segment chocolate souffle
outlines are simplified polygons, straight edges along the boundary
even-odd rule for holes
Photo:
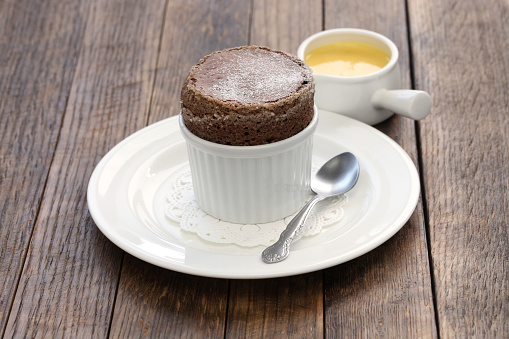
[[[181,114],[187,128],[195,135],[203,139],[220,144],[242,146],[262,145],[286,139],[298,133],[308,126],[314,115],[314,85],[311,69],[302,60],[283,52],[256,46],[245,46],[215,52],[205,57],[194,66],[186,79],[181,92]]]

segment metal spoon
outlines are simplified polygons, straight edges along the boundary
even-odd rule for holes
[[[262,254],[262,260],[266,263],[276,263],[285,260],[289,254],[290,245],[295,237],[301,230],[310,212],[316,203],[326,198],[346,193],[356,184],[360,171],[358,161],[352,153],[346,152],[335,156],[322,166],[316,174],[311,183],[311,189],[316,194],[301,210],[290,222],[280,236],[277,242],[265,249]]]

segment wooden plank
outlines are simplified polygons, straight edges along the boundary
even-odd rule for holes
[[[323,296],[322,275],[321,271],[314,273],[278,279],[246,280],[232,281],[228,311],[227,332],[227,337],[236,338],[268,338],[289,337],[302,338],[306,337],[313,338],[323,337]],[[250,44],[265,46],[295,54],[300,42],[308,36],[321,30],[322,26],[322,6],[320,1],[274,1],[254,1]]]
[[[215,338],[224,336],[228,297],[228,280],[200,278],[161,269],[134,259],[128,256],[124,263],[114,315],[111,327],[112,337],[182,337]],[[247,44],[248,37],[250,2],[242,1],[200,1],[170,0],[167,6],[157,70],[150,111],[150,123],[178,114],[180,109],[180,89],[190,68],[204,56],[215,50]]]
[[[140,337],[155,338],[216,338],[223,337],[227,305],[228,285],[228,280],[203,278],[175,272],[156,267],[143,262],[126,254],[119,293],[116,303],[114,319],[110,335],[114,338],[136,338]]]
[[[394,237],[375,250],[355,260],[324,271],[326,337],[420,337],[437,337],[434,313],[422,204],[420,201],[410,220]],[[395,42],[400,52],[400,62],[403,87],[411,88],[410,77],[407,32],[404,1],[395,0],[382,4],[376,1],[355,2],[351,1],[325,1],[325,28],[347,27],[369,29],[387,36]],[[376,126],[401,145],[417,165],[416,135],[413,121],[399,117],[394,117]]]
[[[232,280],[229,307],[226,337],[231,338],[323,338],[323,298],[322,271],[314,273],[275,279],[251,280]]]
[[[411,0],[409,6],[417,85],[433,93],[435,109],[432,116],[420,124],[424,181],[429,214],[429,229],[440,336],[446,338],[500,338],[509,336],[509,295],[508,290],[509,224],[509,106],[509,16],[507,1],[427,1]]]
[[[166,12],[166,19],[156,77],[156,83],[153,92],[149,124],[179,114],[180,110],[180,93],[182,85],[191,67],[195,65],[200,59],[214,51],[232,47],[246,45],[248,40],[250,9],[249,2],[242,0],[216,0],[212,1],[202,0],[197,1],[169,0]]]
[[[322,5],[321,1],[313,0],[306,0],[297,2],[289,0],[277,1],[264,0],[254,1],[253,8],[252,25],[250,37],[250,44],[266,46],[272,48],[280,50],[296,55],[298,47],[303,40],[309,36],[322,30]]]
[[[23,265],[56,145],[61,124],[83,37],[88,8],[86,2],[57,0],[40,3],[29,1],[12,1],[0,3],[0,142],[0,255],[0,333],[4,332],[7,320]]]
[[[86,203],[86,191],[89,178],[100,157],[124,137],[144,126],[147,119],[150,95],[154,81],[154,73],[162,23],[164,3],[153,1],[142,2],[135,0],[101,1],[90,2],[90,11],[79,57],[58,143],[29,248],[26,261],[9,317],[5,334],[9,337],[81,337],[96,338],[107,337],[123,253],[100,233],[90,217]]]

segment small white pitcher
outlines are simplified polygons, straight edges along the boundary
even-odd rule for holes
[[[417,90],[401,89],[401,81],[398,60],[399,54],[396,45],[388,38],[375,32],[359,29],[332,29],[315,34],[303,41],[297,52],[298,57],[304,60],[306,54],[318,47],[328,44],[344,41],[357,41],[371,44],[390,54],[390,60],[386,66],[375,72],[366,75],[356,76],[340,76],[320,74],[313,74],[316,87],[315,98],[315,103],[319,109],[334,112],[354,118],[368,124],[373,125],[385,120],[395,113],[417,120],[423,119],[429,114],[432,103],[430,95],[426,92]]]

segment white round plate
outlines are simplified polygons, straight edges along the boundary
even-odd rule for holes
[[[344,207],[344,218],[336,224],[324,228],[320,234],[299,240],[292,245],[290,256],[283,262],[275,264],[264,264],[260,257],[263,247],[246,248],[241,246],[211,243],[201,239],[197,235],[183,231],[166,219],[164,212],[166,204],[165,197],[170,188],[172,174],[188,164],[186,145],[180,132],[177,117],[172,117],[149,126],[133,134],[114,147],[98,164],[90,179],[87,196],[89,210],[97,226],[112,242],[135,257],[158,266],[180,272],[207,277],[249,279],[279,277],[300,274],[327,268],[355,258],[377,247],[391,237],[407,222],[414,210],[419,197],[420,187],[417,170],[409,157],[401,147],[386,135],[367,125],[347,117],[320,110],[320,120],[315,134],[313,156],[317,162],[324,162],[338,153],[349,151],[356,155],[360,163],[361,173],[357,184],[348,194],[349,201]]]

